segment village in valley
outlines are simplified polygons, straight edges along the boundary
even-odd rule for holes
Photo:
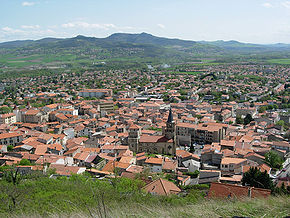
[[[141,190],[154,195],[175,195],[186,194],[187,188],[205,184],[211,186],[206,192],[206,197],[268,197],[271,193],[270,187],[263,184],[256,186],[248,182],[246,175],[255,170],[266,175],[277,189],[281,187],[289,192],[290,182],[289,105],[289,80],[290,68],[280,65],[218,64],[216,65],[190,65],[172,70],[167,68],[139,70],[121,70],[66,72],[55,74],[3,79],[1,84],[0,147],[0,167],[13,167],[21,175],[28,175],[38,172],[49,176],[51,180],[78,174],[89,175],[96,180],[109,181],[113,178],[141,179],[144,183]]]

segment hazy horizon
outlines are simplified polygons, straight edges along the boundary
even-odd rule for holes
[[[246,43],[267,44],[285,43],[290,44],[290,0],[238,0],[234,1],[228,0],[221,0],[217,1],[211,0],[161,0],[157,1],[151,0],[144,1],[138,0],[125,0],[121,1],[113,0],[104,1],[82,0],[30,0],[26,1],[20,0],[10,1],[0,0],[1,12],[0,17],[1,21],[0,28],[0,42],[4,42],[17,40],[38,39],[50,37],[59,38],[70,38],[78,35],[82,35],[92,37],[103,38],[117,32],[130,33],[138,33],[145,32],[157,36],[169,38],[175,38],[194,41],[211,41],[222,40],[226,41],[233,40]]]

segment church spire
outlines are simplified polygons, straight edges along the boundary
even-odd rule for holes
[[[168,118],[167,123],[172,123],[173,121],[173,116],[172,111],[170,106],[170,108]]]

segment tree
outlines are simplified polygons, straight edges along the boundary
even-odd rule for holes
[[[273,105],[268,105],[267,108],[268,110],[272,110],[274,108]]]
[[[258,110],[259,113],[264,113],[266,110],[266,106],[261,106]]]
[[[240,117],[242,116],[237,116],[236,119],[236,123],[238,124],[242,124],[244,122],[242,118]]]
[[[22,159],[19,164],[23,166],[27,166],[31,165],[30,161],[27,159]]]
[[[285,122],[282,120],[278,120],[280,121],[276,122],[276,125],[281,126],[286,128]]]
[[[192,153],[196,152],[195,151],[195,148],[193,144],[192,146],[191,144],[189,152]]]
[[[0,114],[4,114],[9,113],[11,112],[11,108],[7,107],[3,106],[5,107],[1,107],[0,110]]]
[[[19,183],[20,183],[22,179],[18,168],[16,170],[12,167],[0,167],[0,171],[4,172],[3,173],[3,180],[5,180],[5,183],[0,184],[0,192],[1,194],[0,199],[2,204],[6,205],[8,209],[10,212],[14,211],[17,206],[22,203],[24,199],[24,195],[27,194],[24,189],[19,187]]]
[[[249,114],[248,113],[244,119],[244,125],[246,125],[250,123],[252,120],[253,122],[253,119],[251,115]]]
[[[273,188],[273,183],[268,174],[266,171],[262,172],[257,168],[255,167],[256,168],[251,167],[249,171],[245,173],[244,174],[242,180],[242,184],[245,185],[254,187],[258,188],[271,189]]]
[[[14,147],[12,145],[8,145],[7,147],[7,151],[12,151]]]
[[[13,167],[9,166],[10,167],[0,167],[0,171],[4,172],[3,173],[3,178],[6,182],[11,183],[14,185],[14,186],[19,184],[21,180],[22,179],[18,168],[15,170]]]
[[[266,152],[265,159],[266,163],[269,164],[270,167],[274,169],[280,169],[282,168],[283,160],[276,152],[272,151],[271,151],[267,153]]]

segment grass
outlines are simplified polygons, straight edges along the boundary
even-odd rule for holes
[[[203,200],[195,204],[187,205],[178,205],[176,206],[159,204],[155,205],[143,203],[136,203],[116,202],[102,207],[88,208],[84,211],[80,211],[77,205],[70,205],[74,209],[68,213],[62,210],[60,210],[56,213],[47,212],[46,216],[51,217],[159,217],[157,218],[164,217],[232,217],[236,216],[249,217],[262,217],[266,218],[281,217],[286,217],[290,212],[290,206],[289,198],[277,197],[272,197],[268,199],[245,199],[237,201],[215,200]],[[23,213],[16,215],[20,217],[42,217],[39,213]],[[15,215],[11,214],[7,217],[15,217]]]
[[[141,188],[145,184],[141,181],[122,178],[107,180],[94,180],[89,177],[83,176],[73,176],[68,179],[63,177],[56,179],[50,179],[42,176],[37,177],[22,179],[19,184],[14,185],[4,180],[0,180],[0,217],[103,217],[222,217],[242,216],[251,217],[284,217],[290,214],[290,196],[271,197],[267,199],[220,200],[210,200],[205,197],[205,190],[200,190],[196,188],[189,189],[187,195],[183,196],[156,196],[144,193]],[[12,205],[14,197],[16,204]]]
[[[284,217],[290,214],[290,203],[289,198],[278,198],[273,197],[268,199],[246,199],[238,201],[210,200],[202,200],[195,204],[183,206],[182,205],[174,206],[149,205],[137,204],[133,205],[123,204],[118,204],[118,208],[113,206],[111,211],[112,217],[231,217],[235,216],[256,217]]]
[[[283,64],[290,65],[290,59],[269,59],[271,60],[266,61],[272,64]]]

